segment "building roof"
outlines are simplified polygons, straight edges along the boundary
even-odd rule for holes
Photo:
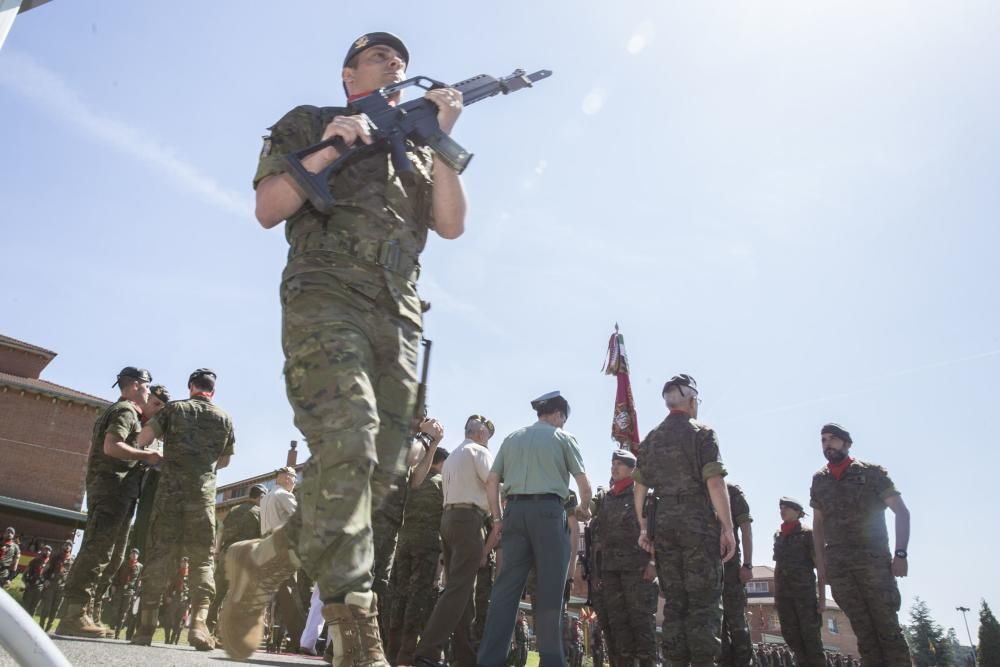
[[[755,565],[752,569],[752,579],[774,579],[774,569],[768,566]]]
[[[76,402],[100,408],[110,405],[111,401],[44,380],[20,377],[6,373],[0,372],[0,387],[10,387],[47,396]]]
[[[0,334],[0,345],[10,347],[28,352],[51,359],[58,355],[56,352],[10,337]]]
[[[0,496],[0,507],[7,509],[17,514],[53,520],[71,525],[77,528],[82,528],[86,525],[87,513],[43,504],[5,496]]]

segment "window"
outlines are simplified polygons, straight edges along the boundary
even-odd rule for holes
[[[769,591],[769,587],[767,581],[751,581],[746,584],[746,590],[749,595],[766,595]]]
[[[832,634],[839,634],[839,630],[836,618],[830,616],[827,620],[827,627],[828,631]]]

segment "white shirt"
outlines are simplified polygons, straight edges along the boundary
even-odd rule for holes
[[[260,503],[261,517],[261,535],[265,536],[275,531],[287,522],[296,509],[297,503],[294,494],[277,485],[274,490],[265,495]]]
[[[488,513],[489,509],[486,492],[486,480],[493,462],[493,456],[488,449],[467,438],[445,461],[442,470],[444,505],[460,503],[475,504]]]

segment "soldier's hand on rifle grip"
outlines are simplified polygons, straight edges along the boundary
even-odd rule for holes
[[[461,92],[453,88],[438,88],[425,93],[424,98],[435,104],[438,108],[437,120],[440,127],[446,134],[450,134],[457,120],[463,109],[463,96]]]
[[[328,123],[320,141],[325,141],[338,136],[349,148],[359,140],[365,144],[371,144],[370,122],[367,116],[363,114],[348,116],[338,116]],[[302,159],[302,163],[310,172],[317,173],[339,157],[340,153],[333,146],[329,146]]]

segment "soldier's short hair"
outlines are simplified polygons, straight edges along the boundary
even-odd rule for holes
[[[189,384],[195,388],[202,391],[214,392],[217,378],[216,374],[210,369],[201,368],[193,372],[189,377]]]
[[[432,464],[435,465],[440,463],[444,461],[448,458],[449,454],[448,450],[441,447],[438,447],[435,451],[432,460]]]
[[[251,488],[249,492],[249,499],[255,499],[267,494],[267,490],[264,486],[259,484],[254,484]]]

